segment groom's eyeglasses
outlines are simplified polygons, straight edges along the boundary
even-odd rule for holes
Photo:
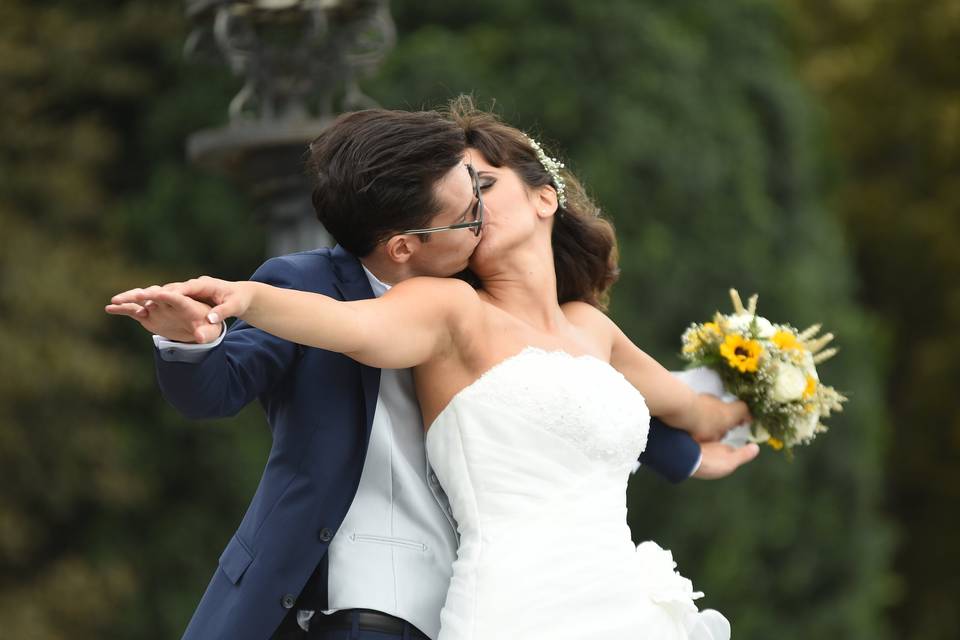
[[[425,234],[457,229],[473,229],[474,235],[479,236],[481,231],[483,221],[484,207],[480,188],[478,175],[472,165],[465,164],[471,179],[473,188],[475,201],[472,210],[472,221],[437,227],[407,230],[400,233],[407,234]]]

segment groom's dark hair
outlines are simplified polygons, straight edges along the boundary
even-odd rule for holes
[[[315,181],[312,199],[317,218],[340,245],[358,257],[367,256],[379,242],[407,229],[424,228],[441,208],[434,185],[462,160],[466,147],[465,135],[461,128],[437,111],[414,112],[373,109],[341,115],[311,143],[308,169]]]

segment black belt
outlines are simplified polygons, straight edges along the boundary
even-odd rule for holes
[[[429,640],[429,637],[407,621],[378,611],[365,609],[350,609],[338,611],[328,615],[318,613],[310,619],[310,632],[317,631],[351,629],[355,618],[359,629],[397,635],[402,635],[407,629],[410,637],[419,640]]]

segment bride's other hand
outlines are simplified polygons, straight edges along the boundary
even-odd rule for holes
[[[718,479],[728,476],[741,466],[757,457],[760,448],[755,442],[739,448],[717,442],[701,443],[701,462],[693,477],[701,479]]]
[[[699,393],[696,401],[700,418],[697,425],[690,433],[700,442],[715,442],[723,438],[729,430],[740,425],[751,422],[752,418],[746,403],[739,400],[728,402],[722,400],[710,394]]]

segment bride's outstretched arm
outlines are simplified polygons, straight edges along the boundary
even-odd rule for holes
[[[343,302],[323,295],[280,288],[253,281],[231,282],[205,276],[175,285],[130,290],[113,297],[112,304],[143,303],[149,299],[174,305],[188,297],[214,304],[209,317],[210,322],[216,324],[228,317],[237,317],[256,327],[290,341],[345,354],[362,363],[380,368],[406,368],[416,366],[453,347],[455,338],[479,302],[476,292],[467,284],[456,279],[414,278],[397,285],[381,298]]]
[[[688,431],[699,439],[710,441],[719,439],[730,429],[751,419],[745,403],[738,401],[730,403],[724,402],[712,395],[696,393],[655,360],[635,345],[611,320],[610,329],[612,334],[611,351],[611,365],[621,372],[643,395],[652,414],[659,417],[668,424]]]
[[[637,347],[610,318],[596,308],[581,302],[564,304],[564,309],[569,318],[609,346],[610,351],[609,362],[643,395],[650,412],[669,425],[689,432],[700,441],[718,440],[731,428],[751,419],[746,406],[743,402],[726,403],[713,396],[697,393],[674,376],[654,359]]]

